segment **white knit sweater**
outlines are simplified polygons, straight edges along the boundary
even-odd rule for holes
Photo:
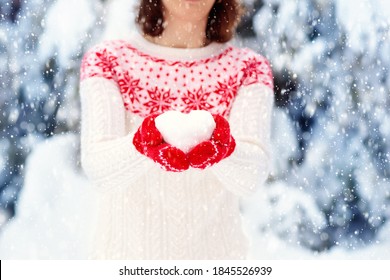
[[[197,49],[177,49],[154,45],[136,33],[131,41],[110,41],[100,44],[88,52],[83,61],[80,92],[82,108],[81,154],[84,171],[95,186],[99,199],[98,221],[92,233],[90,247],[90,258],[95,259],[242,259],[246,257],[248,243],[241,226],[239,203],[239,197],[249,195],[266,180],[269,172],[270,158],[270,123],[273,104],[272,78],[269,66],[265,59],[249,50],[216,43]],[[153,161],[137,152],[131,141],[144,116],[156,110],[161,111],[172,109],[187,111],[193,109],[205,109],[225,115],[230,122],[232,135],[236,138],[237,146],[232,156],[205,170],[192,169],[179,173],[164,171]],[[196,104],[196,97],[189,94],[191,89],[209,89],[197,99],[206,102]],[[171,94],[168,99],[155,98],[158,91],[164,89]],[[234,90],[233,95],[227,96],[223,89]],[[185,88],[191,100],[184,98]]]

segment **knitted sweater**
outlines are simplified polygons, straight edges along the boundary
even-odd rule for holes
[[[81,158],[83,169],[98,193],[99,205],[98,220],[92,232],[89,257],[93,259],[242,259],[246,257],[248,242],[241,225],[239,206],[239,198],[251,194],[268,177],[270,162],[270,123],[273,104],[272,77],[271,70],[265,58],[246,48],[238,48],[228,44],[213,43],[205,47],[192,49],[171,48],[152,44],[135,31],[131,39],[106,41],[95,46],[86,53],[82,63],[80,93],[82,109]],[[237,146],[232,155],[214,166],[201,170],[192,168],[180,173],[163,171],[155,162],[136,151],[131,140],[144,117],[152,113],[176,110],[186,112],[201,109],[225,116],[229,121]]]

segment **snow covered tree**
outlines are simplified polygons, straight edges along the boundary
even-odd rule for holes
[[[91,34],[89,30],[95,23],[95,19],[102,11],[102,3],[97,1],[69,1],[37,0],[31,1],[1,0],[0,5],[0,50],[1,61],[0,69],[1,89],[2,93],[0,99],[0,142],[1,146],[0,161],[0,207],[12,216],[14,212],[14,203],[23,184],[24,163],[33,145],[42,140],[56,134],[77,129],[79,121],[78,88],[79,63],[86,43],[90,41]],[[83,20],[70,20],[72,16]]]
[[[265,55],[271,61],[275,79],[276,103],[273,132],[274,154],[274,168],[267,187],[264,211],[269,216],[259,213],[258,230],[276,235],[282,240],[317,251],[323,251],[339,245],[345,248],[355,248],[381,241],[378,233],[390,217],[390,178],[389,146],[390,132],[389,95],[390,5],[384,0],[363,1],[356,2],[345,0],[244,0],[248,10],[239,28],[236,43],[246,45]],[[80,60],[85,50],[95,42],[105,38],[126,37],[133,24],[132,8],[135,1],[121,0],[104,1],[86,0],[33,0],[29,1],[0,0],[0,158],[0,207],[12,216],[19,192],[23,184],[24,165],[27,157],[35,144],[56,134],[78,130],[80,116],[78,90]]]
[[[390,192],[390,182],[389,147],[387,142],[389,138],[389,58],[387,54],[389,50],[390,5],[384,1],[365,1],[355,2],[340,0],[327,1],[315,0],[285,1],[277,0],[256,1],[258,9],[253,19],[255,35],[254,46],[271,60],[275,76],[278,111],[288,116],[297,140],[289,153],[275,154],[279,161],[283,160],[286,164],[276,166],[273,176],[273,182],[282,182],[288,188],[295,188],[303,194],[309,194],[324,217],[325,223],[318,225],[311,222],[310,215],[302,209],[301,219],[296,219],[294,210],[286,220],[297,220],[296,224],[285,227],[280,225],[271,226],[278,235],[286,237],[292,242],[320,251],[339,245],[352,249],[377,242],[377,233],[389,218]],[[275,129],[274,140],[282,145],[284,131]]]

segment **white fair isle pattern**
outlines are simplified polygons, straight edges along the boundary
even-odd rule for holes
[[[90,181],[96,186],[99,208],[98,218],[90,239],[90,259],[246,259],[248,243],[241,227],[239,204],[240,196],[249,195],[266,180],[269,171],[270,159],[269,145],[271,112],[273,104],[269,64],[262,60],[256,73],[246,71],[244,65],[250,63],[249,57],[262,58],[247,50],[243,51],[232,47],[212,45],[207,49],[185,50],[186,55],[197,59],[191,60],[180,58],[184,53],[171,53],[171,49],[153,45],[160,54],[159,60],[150,53],[146,54],[148,44],[143,41],[144,47],[134,48],[130,57],[128,51],[119,54],[122,61],[132,61],[132,69],[110,68],[118,58],[107,60],[113,62],[108,69],[105,64],[89,66],[84,63],[81,91],[82,114],[81,153],[83,168]],[[203,170],[193,169],[178,173],[164,171],[150,159],[138,153],[132,143],[132,137],[142,121],[143,117],[154,110],[164,111],[161,98],[156,110],[152,98],[141,102],[127,103],[137,94],[136,100],[141,100],[147,86],[158,88],[152,95],[164,90],[173,94],[175,87],[163,88],[164,80],[157,80],[145,76],[135,62],[142,63],[146,58],[148,67],[161,74],[172,73],[170,64],[179,65],[178,84],[186,82],[186,87],[177,86],[183,90],[224,87],[231,90],[227,84],[220,85],[218,75],[235,78],[235,92],[220,94],[220,100],[211,107],[204,105],[201,109],[223,113],[228,117],[237,145],[235,152],[228,158],[212,167]],[[206,72],[213,76],[202,83],[196,79],[191,83],[191,70],[205,69],[210,61],[217,67],[221,64],[221,71]],[[133,89],[125,94],[123,84],[113,76],[119,72],[129,72],[140,81],[133,84]],[[185,95],[175,95],[176,100],[180,97],[183,103],[183,112],[200,104],[185,99]],[[230,62],[235,64],[236,73],[223,71],[223,67]],[[268,77],[257,75],[265,64]],[[108,44],[112,51],[113,43],[120,51],[120,40]],[[99,75],[97,69],[101,69],[112,76]],[[170,55],[179,56],[176,62]],[[183,78],[183,71],[188,74],[187,78]],[[239,52],[238,61],[233,56]],[[86,56],[87,63],[90,56],[93,51]],[[121,46],[127,47],[128,41]],[[161,58],[166,53],[166,58]]]

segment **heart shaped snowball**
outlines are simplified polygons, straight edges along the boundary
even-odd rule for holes
[[[204,141],[209,140],[216,126],[213,116],[208,111],[202,110],[194,110],[187,114],[176,111],[168,111],[156,117],[155,122],[156,127],[160,132],[166,142],[178,148],[187,153],[198,144]]]

